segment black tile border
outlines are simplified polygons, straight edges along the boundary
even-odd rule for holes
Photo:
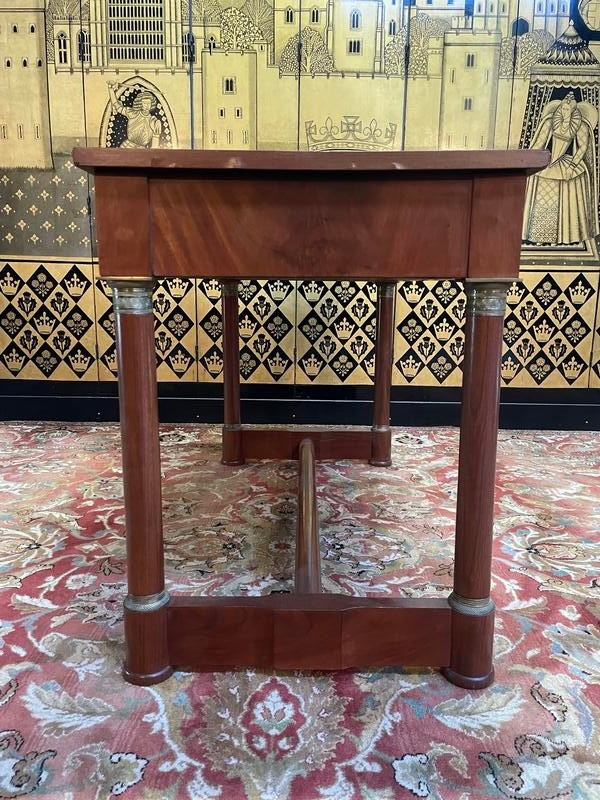
[[[303,386],[250,384],[241,387],[243,421],[249,424],[370,424],[372,387],[366,386]],[[75,382],[0,380],[0,421],[78,421],[101,422],[118,420],[117,382]],[[600,389],[505,389],[501,393],[500,424],[502,428],[545,430],[600,430]],[[460,387],[392,387],[391,404],[392,424],[397,426],[458,425],[460,418]],[[222,419],[222,385],[213,383],[159,383],[159,409],[161,421],[220,423]]]

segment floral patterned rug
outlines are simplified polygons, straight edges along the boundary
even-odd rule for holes
[[[126,591],[119,430],[117,425],[0,424],[0,798],[32,797],[83,800],[159,798],[163,800],[386,800],[418,797],[439,800],[486,798],[599,800],[600,796],[600,434],[588,433],[500,432],[493,596],[498,608],[495,647],[496,683],[474,694],[448,684],[435,670],[391,670],[310,674],[251,671],[193,674],[179,672],[163,684],[145,689],[124,683],[120,674],[123,651],[121,604]],[[325,590],[357,595],[418,596],[446,595],[451,582],[458,434],[456,429],[395,429],[393,468],[384,470],[353,462],[317,465]],[[219,465],[219,432],[214,426],[163,426],[164,505],[168,588],[179,593],[263,594],[292,588],[296,466],[287,462],[261,462],[230,469]]]

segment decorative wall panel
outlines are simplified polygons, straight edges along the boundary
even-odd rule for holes
[[[590,377],[590,386],[593,388],[600,388],[600,316],[597,309],[595,319],[595,326],[594,340],[592,352],[592,365]]]
[[[0,170],[0,252],[7,256],[52,258],[89,258],[91,241],[88,201],[88,175],[75,168],[69,155],[55,156],[55,168],[51,170]]]
[[[70,263],[7,263],[0,268],[0,378],[72,380],[97,380],[95,308],[92,270],[90,266]]]
[[[525,272],[520,282],[512,285],[508,295],[508,311],[504,325],[504,347],[501,373],[504,385],[522,387],[567,388],[585,388],[589,382],[593,332],[598,292],[598,273],[556,272]]]
[[[198,379],[196,352],[196,282],[190,279],[173,278],[159,280],[153,294],[153,299],[157,369],[157,379],[164,381],[194,381]],[[117,377],[114,315],[112,305],[112,292],[107,283],[99,278],[95,268],[94,273],[97,316],[99,367],[100,380],[111,380]]]
[[[349,281],[320,282],[314,281],[299,282],[297,298],[297,363],[296,382],[300,384],[363,384],[372,382],[375,368],[374,349],[376,318],[377,286],[373,283]]]
[[[405,281],[400,284],[396,299],[396,313],[393,382],[400,385],[414,384],[423,385],[460,385],[462,380],[461,365],[464,347],[464,324],[466,300],[461,284],[451,280],[429,281]]]
[[[243,382],[278,383],[292,383],[294,379],[294,338],[296,323],[296,298],[295,283],[288,281],[245,281],[240,282],[238,292],[240,347],[240,377]],[[222,327],[220,283],[214,279],[197,281],[198,348],[200,380],[213,381],[222,381]]]
[[[189,147],[217,149],[385,150],[408,148],[457,149],[547,147],[553,152],[550,166],[529,180],[523,225],[522,282],[511,289],[506,320],[502,375],[505,386],[571,388],[600,385],[600,337],[598,317],[600,26],[596,3],[585,0],[352,0],[316,0],[311,5],[292,0],[172,0],[100,0],[91,4],[65,0],[0,0],[0,307],[0,376],[20,379],[114,380],[116,365],[110,292],[94,275],[93,185],[70,161],[71,148],[83,144],[111,147]],[[246,282],[240,289],[240,361],[243,381],[251,383],[368,384],[373,378],[374,287],[367,283],[274,282]],[[397,385],[453,386],[460,384],[465,303],[458,283],[406,281],[398,285],[393,376]],[[208,277],[202,281],[162,281],[154,294],[158,375],[160,381],[220,381],[222,372],[220,287]],[[79,295],[69,293],[66,281],[74,268],[86,285]],[[42,269],[51,288],[43,295]]]

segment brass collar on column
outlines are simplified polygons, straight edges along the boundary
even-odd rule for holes
[[[238,296],[238,281],[234,280],[221,280],[222,292],[222,296]]]
[[[467,279],[465,287],[467,298],[467,304],[466,311],[467,315],[503,317],[505,312],[507,290],[510,281],[503,282],[491,281],[489,282],[471,281]]]
[[[470,616],[486,616],[492,612],[495,607],[493,602],[490,597],[477,599],[468,598],[464,597],[453,591],[448,598],[448,603],[452,609],[460,613]]]
[[[170,595],[165,589],[160,592],[155,594],[142,596],[137,596],[129,594],[125,597],[124,604],[125,609],[136,612],[143,612],[154,611],[166,605],[170,602]]]
[[[118,314],[127,314],[142,315],[152,313],[152,293],[155,283],[154,279],[125,280],[117,279],[111,279],[107,281],[112,290],[114,310]]]

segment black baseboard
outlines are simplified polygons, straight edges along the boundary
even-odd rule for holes
[[[372,389],[366,386],[321,387],[315,386],[242,385],[242,420],[249,424],[370,424]],[[117,387],[115,382],[96,382],[87,384],[70,382],[17,381],[1,380],[0,385],[0,419],[24,421],[117,421],[119,417]],[[600,389],[559,390],[551,389],[506,389],[501,391],[500,424],[502,428],[552,430],[600,430]],[[391,395],[391,423],[396,426],[422,426],[459,425],[461,388],[429,387],[393,387]],[[222,386],[218,384],[188,384],[161,383],[158,388],[160,421],[222,423]]]

